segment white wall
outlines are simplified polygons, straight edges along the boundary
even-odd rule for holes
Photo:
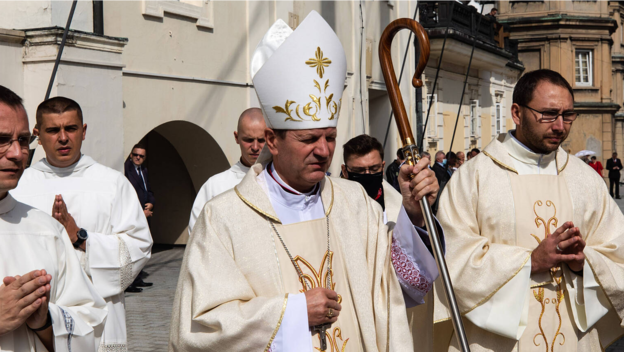
[[[72,2],[70,1],[0,1],[0,27],[8,29],[25,29],[49,27],[59,26],[64,28],[68,18]],[[93,5],[91,0],[82,0],[78,2],[70,29],[93,32]]]

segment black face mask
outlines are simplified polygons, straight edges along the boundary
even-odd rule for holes
[[[383,188],[383,172],[372,174],[362,174],[354,173],[347,171],[347,177],[348,179],[359,183],[363,186],[367,193],[371,198],[379,203],[385,211],[385,206]]]

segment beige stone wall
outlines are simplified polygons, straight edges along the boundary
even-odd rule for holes
[[[572,153],[587,149],[595,151],[598,159],[603,161],[610,156],[613,148],[622,144],[622,135],[617,131],[614,114],[619,109],[614,104],[621,104],[624,99],[622,68],[613,63],[612,56],[622,52],[621,27],[616,29],[616,23],[621,26],[620,5],[615,2],[600,1],[596,2],[563,1],[530,2],[524,3],[498,1],[500,13],[499,20],[505,23],[511,22],[511,38],[519,41],[519,57],[525,64],[527,71],[542,68],[552,69],[562,74],[571,84],[574,89],[575,99],[580,116],[573,124],[569,138],[561,146]],[[575,73],[575,54],[578,49],[592,51],[592,81],[590,85],[576,84]],[[525,18],[522,22],[513,22],[513,19]]]

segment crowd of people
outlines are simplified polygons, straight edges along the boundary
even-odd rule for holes
[[[382,143],[369,135],[359,135],[344,143],[340,177],[326,175],[334,156],[347,59],[339,39],[321,15],[313,11],[294,31],[280,19],[269,29],[252,56],[251,75],[262,108],[247,109],[240,115],[234,138],[240,149],[239,163],[207,180],[197,195],[189,221],[189,235],[174,300],[169,341],[169,351],[459,351],[443,286],[434,283],[439,275],[420,201],[424,199],[434,208],[438,230],[471,351],[531,351],[556,346],[559,351],[600,351],[624,333],[624,233],[624,216],[612,199],[619,196],[620,161],[615,153],[607,162],[611,183],[611,197],[603,179],[585,163],[560,148],[578,115],[574,108],[574,90],[560,74],[547,69],[524,73],[514,89],[511,113],[516,129],[500,135],[481,150],[427,153],[423,151],[415,165],[406,164],[401,149],[386,169]],[[148,285],[140,271],[151,256],[152,241],[149,226],[156,202],[144,164],[149,146],[136,144],[124,166],[125,175],[102,165],[80,151],[88,129],[79,103],[59,96],[38,104],[33,132],[47,156],[27,169],[31,131],[21,97],[0,85],[0,286],[0,351],[127,351],[124,291],[137,292]],[[314,98],[301,111],[299,103]]]

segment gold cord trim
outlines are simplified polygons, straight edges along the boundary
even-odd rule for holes
[[[285,296],[283,305],[280,317],[276,327],[264,351],[264,352],[268,352],[275,337],[281,325],[285,312],[287,305],[288,297],[288,293],[286,293]]]
[[[497,159],[495,158],[490,154],[487,151],[483,150],[482,152],[487,156],[491,158],[495,163],[504,168],[517,174],[518,174],[518,171],[514,169],[514,168],[503,163]]]
[[[390,322],[390,314],[391,310],[390,297],[391,296],[390,289],[390,282],[391,281],[387,280],[387,315],[386,344],[386,352],[391,351],[389,350],[389,346]]]
[[[238,191],[237,186],[236,187],[235,185],[234,190],[238,196],[243,202],[256,211],[262,215],[268,218],[277,223],[281,224],[281,222],[278,218],[267,213],[262,210],[243,197],[241,193]]]
[[[329,181],[329,182],[331,189],[331,199],[330,204],[325,213],[326,217],[329,216],[330,213],[333,207],[334,199],[334,189],[333,184],[330,178],[328,177],[325,178]]]
[[[566,155],[567,157],[565,162],[563,166],[558,170],[558,174],[562,172],[566,167],[569,161],[569,154],[566,153]]]
[[[520,267],[515,273],[500,286],[490,294],[480,301],[474,306],[461,314],[461,315],[465,315],[467,314],[481,305],[487,301],[495,294],[504,286],[516,276],[522,269],[531,257],[531,254],[529,254]],[[447,318],[441,319],[433,322],[435,324],[446,321],[452,319],[449,317]]]

